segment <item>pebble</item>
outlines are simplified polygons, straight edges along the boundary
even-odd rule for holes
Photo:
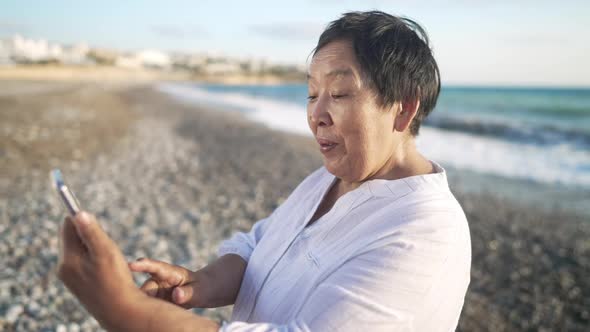
[[[16,322],[19,316],[23,313],[24,309],[22,305],[12,305],[7,311],[5,315],[5,320],[10,324],[12,324]]]
[[[318,154],[304,145],[288,144],[292,138],[257,125],[248,125],[227,115],[173,107],[147,94],[136,96],[129,94],[130,105],[140,105],[135,110],[142,115],[127,137],[91,161],[79,160],[76,171],[64,168],[64,175],[84,208],[100,215],[103,225],[128,258],[147,257],[198,267],[214,257],[218,244],[239,229],[247,229],[257,220],[265,217],[282,202],[302,179],[321,164]],[[492,197],[457,192],[457,197],[465,209],[470,224],[473,251],[472,280],[457,331],[475,331],[483,328],[500,331],[525,330],[559,330],[566,325],[572,330],[584,330],[590,323],[590,281],[587,274],[590,269],[590,231],[588,226],[567,215],[542,215],[533,209],[527,211]],[[100,327],[58,279],[55,273],[58,251],[58,231],[64,212],[47,183],[46,172],[31,171],[29,176],[11,179],[12,197],[0,201],[0,260],[0,330],[31,329],[58,331],[101,331]],[[229,320],[232,307],[203,310],[206,316]],[[36,139],[52,133],[39,124]],[[80,133],[74,130],[66,135],[78,140]]]
[[[80,332],[80,326],[78,324],[74,323],[71,323],[68,325],[67,332]]]
[[[34,317],[38,317],[39,313],[40,313],[41,309],[40,305],[37,302],[33,301],[28,304],[27,305],[26,310],[30,315]]]

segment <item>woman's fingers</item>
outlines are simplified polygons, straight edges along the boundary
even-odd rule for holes
[[[65,219],[60,229],[61,234],[60,235],[61,254],[60,255],[61,258],[70,258],[74,257],[79,258],[85,249],[84,245],[82,241],[77,234],[73,219],[73,218],[68,216]]]
[[[142,272],[157,275],[164,273],[162,267],[165,263],[147,258],[140,258],[135,261],[127,263],[131,270],[135,272]]]
[[[157,297],[158,293],[159,287],[158,283],[154,280],[152,279],[148,279],[140,288],[141,290],[149,296],[153,297]]]
[[[177,287],[173,290],[172,297],[173,302],[180,305],[186,304],[190,299],[191,298],[187,296],[187,293],[183,288],[187,287],[179,286],[181,287]]]
[[[196,292],[194,289],[197,283],[194,279],[192,272],[184,268],[159,261],[145,258],[141,258],[136,261],[128,263],[130,270],[137,272],[149,273],[152,276],[139,288],[149,296],[161,298],[176,304],[185,308],[190,308],[196,306],[197,300],[194,296]]]
[[[110,238],[101,227],[95,217],[92,214],[82,211],[77,213],[73,220],[73,224],[79,237],[91,254],[99,256],[110,252],[111,248],[113,244]]]
[[[186,285],[174,288],[172,295],[172,301],[176,304],[189,308],[194,307],[200,306],[199,305],[197,297],[198,296],[196,288],[196,283],[191,283]]]
[[[135,272],[149,273],[154,278],[172,285],[180,285],[188,280],[188,270],[173,266],[169,264],[159,261],[146,258],[143,258],[128,264],[130,269]]]

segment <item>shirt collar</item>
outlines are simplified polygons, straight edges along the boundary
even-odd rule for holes
[[[361,189],[368,190],[373,197],[381,197],[398,198],[406,195],[412,192],[422,190],[427,188],[436,190],[437,191],[448,191],[448,185],[446,171],[443,167],[434,161],[430,161],[435,169],[434,173],[412,176],[395,180],[377,179],[366,181],[357,189]]]

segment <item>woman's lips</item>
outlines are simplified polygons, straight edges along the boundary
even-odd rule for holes
[[[325,138],[321,138],[319,137],[315,139],[317,140],[317,141],[320,146],[320,150],[322,153],[326,153],[334,149],[334,148],[339,144],[331,140]]]

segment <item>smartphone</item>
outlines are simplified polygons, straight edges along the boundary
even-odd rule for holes
[[[78,202],[75,196],[65,183],[62,173],[59,169],[55,169],[51,171],[51,178],[52,184],[67,211],[73,216],[80,211],[80,207]]]

